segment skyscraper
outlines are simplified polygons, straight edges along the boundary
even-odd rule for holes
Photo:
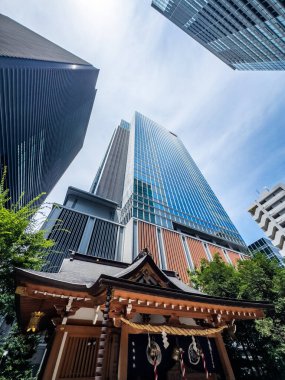
[[[152,0],[152,6],[198,42],[232,68],[240,70],[285,70],[285,12],[284,1],[272,0],[193,0]]]
[[[125,224],[132,217],[174,230],[186,230],[190,232],[210,235],[219,240],[224,240],[236,245],[244,246],[243,240],[192,158],[177,135],[167,130],[141,114],[136,112],[130,126],[130,137],[126,171],[122,213],[121,219]]]
[[[179,138],[173,133],[137,112],[130,123],[123,120],[115,130],[89,192],[69,187],[63,206],[58,206],[53,209],[44,228],[48,230],[47,236],[55,240],[56,244],[50,253],[45,270],[54,271],[58,270],[64,257],[68,256],[70,250],[101,258],[131,262],[144,247],[150,250],[156,263],[162,268],[176,271],[184,281],[188,281],[187,268],[193,269],[199,266],[202,259],[211,261],[214,254],[218,254],[224,262],[236,265],[238,260],[246,258],[247,247],[227,214],[197,166]]]
[[[248,210],[252,217],[260,227],[271,240],[274,246],[278,248],[283,256],[285,255],[285,184],[279,184],[274,186],[271,190],[267,189],[263,191]]]
[[[48,235],[56,241],[56,245],[50,255],[47,270],[57,270],[70,249],[89,255],[120,261],[131,262],[143,248],[149,248],[155,261],[161,268],[177,271],[186,283],[188,279],[187,269],[198,267],[202,259],[211,261],[214,254],[218,254],[224,262],[236,265],[237,261],[246,257],[247,248],[238,232],[202,174],[181,141],[177,136],[141,114],[136,112],[131,122],[122,121],[115,131],[94,180],[89,193],[73,188],[69,189],[63,206],[54,208],[45,227],[50,231]]]
[[[248,246],[249,251],[253,254],[253,255],[260,252],[266,255],[268,259],[277,261],[279,265],[280,266],[285,267],[285,263],[284,259],[277,248],[275,247],[269,239],[263,238],[259,239]]]
[[[90,64],[7,17],[0,14],[0,149],[0,176],[4,166],[8,169],[7,180],[12,202],[16,202],[21,194],[26,193],[22,202],[27,202],[42,192],[49,193],[82,147],[96,92],[95,87],[99,71]]]

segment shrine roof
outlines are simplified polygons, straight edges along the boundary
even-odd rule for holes
[[[16,273],[27,278],[33,279],[42,283],[52,283],[55,287],[74,288],[87,290],[93,286],[102,275],[113,277],[117,279],[123,279],[129,277],[127,276],[136,271],[146,260],[146,256],[138,258],[130,264],[96,257],[91,257],[77,253],[70,258],[64,260],[59,272],[55,273],[37,271],[29,269],[23,269],[17,268]],[[176,272],[168,270],[160,270],[154,263],[154,266],[164,280],[169,283],[172,288],[183,291],[188,293],[203,294],[202,292],[187,285],[180,280]]]
[[[107,290],[112,288],[112,313],[119,313],[123,310],[134,310],[139,313],[150,314],[173,315],[194,318],[216,318],[217,313],[223,316],[224,323],[233,319],[254,319],[264,317],[264,310],[273,307],[269,302],[237,299],[208,295],[193,288],[182,282],[174,271],[162,270],[157,266],[149,252],[143,251],[131,264],[74,253],[69,259],[65,259],[59,273],[50,273],[18,268],[15,269],[16,286],[16,302],[17,314],[20,326],[27,326],[32,311],[39,310],[46,314],[44,318],[56,318],[58,311],[65,310],[71,301],[75,311],[79,308],[88,309],[104,305]]]
[[[16,268],[16,279],[18,283],[24,283],[29,282],[35,285],[43,285],[47,287],[78,291],[87,292],[91,295],[100,294],[107,286],[111,286],[115,289],[125,289],[125,291],[146,294],[153,296],[193,301],[198,302],[221,305],[230,305],[236,307],[252,307],[260,309],[271,307],[268,301],[253,301],[220,297],[208,295],[183,283],[175,272],[171,271],[163,271],[155,264],[150,254],[144,252],[139,256],[130,264],[74,253],[70,259],[65,259],[59,273],[50,273]],[[146,283],[140,279],[146,272],[155,282]]]

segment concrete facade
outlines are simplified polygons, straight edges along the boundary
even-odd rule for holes
[[[278,184],[270,190],[268,189],[264,191],[248,210],[252,217],[269,238],[275,246],[279,249],[282,256],[285,256],[285,184]]]

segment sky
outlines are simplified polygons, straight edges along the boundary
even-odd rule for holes
[[[114,129],[122,119],[129,121],[136,110],[179,135],[244,239],[248,244],[263,236],[263,232],[248,214],[247,209],[263,189],[285,181],[285,72],[250,72],[234,71],[151,7],[152,0],[0,0],[0,11],[20,23],[89,62],[100,70],[97,86],[97,92],[83,148],[47,198],[47,202],[62,203],[68,186],[89,190]]]

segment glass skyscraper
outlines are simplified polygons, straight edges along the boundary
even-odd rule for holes
[[[45,227],[48,231],[47,236],[55,240],[55,247],[51,249],[46,270],[57,271],[64,257],[68,256],[70,250],[105,259],[131,262],[143,248],[149,248],[154,260],[161,268],[177,272],[183,281],[189,282],[188,271],[200,266],[201,260],[211,261],[216,253],[225,263],[235,266],[239,260],[246,259],[247,247],[227,214],[178,136],[136,111],[131,122],[122,120],[115,130],[89,192],[69,187],[63,205],[53,208]]]
[[[65,50],[7,17],[0,14],[0,177],[4,166],[7,166],[7,185],[10,190],[11,202],[17,202],[20,195],[24,192],[23,204],[43,192],[47,194],[41,198],[42,202],[82,147],[96,92],[95,87],[99,70],[87,62]]]
[[[266,255],[268,259],[277,261],[280,267],[285,267],[285,261],[280,252],[272,243],[269,239],[265,238],[261,238],[249,245],[248,248],[252,255],[253,255],[260,252]]]
[[[152,0],[152,6],[186,33],[205,47],[233,69],[244,70],[285,70],[285,3],[281,0]]]
[[[227,214],[178,136],[162,127],[140,113],[136,112],[130,126],[130,137],[122,212],[122,220],[126,223],[131,216],[165,227],[178,230],[187,227],[192,230],[203,232],[242,245],[244,242]]]

